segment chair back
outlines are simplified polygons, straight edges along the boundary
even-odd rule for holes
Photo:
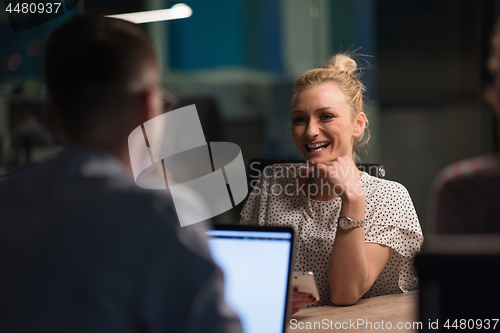
[[[288,163],[305,163],[305,160],[293,159],[275,159],[255,158],[251,158],[247,164],[247,175],[248,193],[250,194],[256,181],[264,170],[264,168],[273,164]],[[358,164],[357,166],[359,170],[364,171],[368,173],[373,176],[380,178],[385,178],[385,169],[383,165],[377,164]],[[237,209],[233,211],[240,212],[243,208],[247,200],[243,200],[238,206],[237,204]],[[236,215],[235,219],[239,218]]]
[[[251,190],[251,181],[256,181],[262,173],[266,167],[274,164],[291,163],[305,163],[305,160],[293,159],[273,159],[257,158],[253,158],[248,161],[247,176],[247,183],[249,187],[249,194]],[[384,166],[380,164],[370,164],[363,163],[355,165],[361,171],[366,172],[372,176],[380,178],[385,178],[386,174]]]

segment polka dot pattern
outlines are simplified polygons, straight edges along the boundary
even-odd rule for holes
[[[305,169],[305,164],[277,164],[267,168],[255,185],[241,213],[242,217],[240,224],[254,224],[266,226],[292,226],[295,231],[294,271],[314,271],[321,300],[308,307],[332,304],[330,290],[327,279],[330,256],[335,238],[341,203],[340,197],[330,201],[319,201],[308,198],[303,191],[298,189],[298,172],[293,172],[301,167]],[[423,242],[423,236],[413,204],[406,188],[398,183],[374,177],[362,172],[360,182],[365,193],[366,202],[365,209],[365,242],[382,244],[395,249],[379,276],[363,298],[374,296],[411,291],[419,287],[413,261]]]

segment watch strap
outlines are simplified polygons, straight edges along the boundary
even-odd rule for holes
[[[365,219],[359,220],[354,220],[344,215],[344,216],[339,217],[338,221],[339,221],[338,225],[343,229],[353,228],[358,227],[364,226],[366,221]],[[340,224],[340,221],[342,219],[347,219],[348,221],[347,225],[343,227],[341,222]]]

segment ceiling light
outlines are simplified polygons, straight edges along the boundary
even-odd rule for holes
[[[122,19],[136,24],[161,21],[177,19],[186,18],[192,16],[192,9],[188,5],[181,3],[173,5],[170,9],[147,11],[131,13],[114,15],[106,16],[107,17]]]

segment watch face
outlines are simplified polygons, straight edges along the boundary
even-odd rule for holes
[[[346,217],[342,217],[339,219],[339,223],[340,227],[344,229],[348,227],[349,221]]]

